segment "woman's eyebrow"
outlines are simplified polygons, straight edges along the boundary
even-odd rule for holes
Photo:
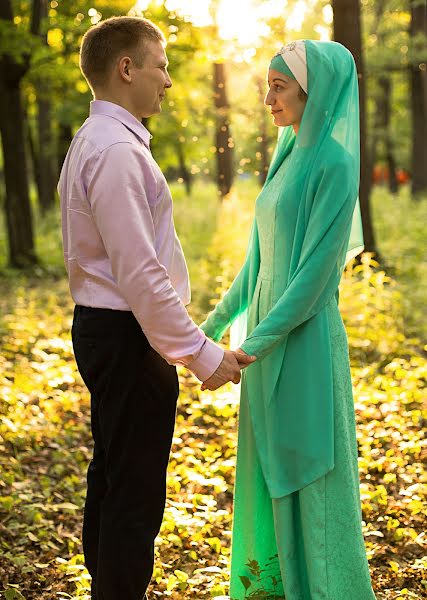
[[[277,81],[281,81],[282,82],[287,83],[287,81],[280,78],[276,78],[272,80],[274,81],[273,82]]]

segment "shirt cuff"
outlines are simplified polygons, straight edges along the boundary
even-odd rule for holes
[[[199,380],[203,382],[210,378],[218,368],[222,361],[224,356],[224,350],[208,338],[206,340],[196,358],[191,361],[187,366],[188,369],[192,371]]]

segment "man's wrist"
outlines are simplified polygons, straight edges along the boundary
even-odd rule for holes
[[[210,339],[206,338],[205,343],[195,359],[192,360],[186,367],[191,370],[198,379],[203,382],[210,378],[216,371],[224,358],[224,350]]]

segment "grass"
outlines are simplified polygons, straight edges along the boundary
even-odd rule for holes
[[[427,212],[427,197],[415,202],[411,197],[409,186],[401,187],[398,195],[392,196],[384,187],[375,187],[372,199],[372,214],[379,251],[390,272],[398,281],[403,300],[403,313],[405,321],[405,328],[409,335],[416,335],[427,341],[427,320],[425,316],[425,300],[427,296],[427,238],[426,234]]]
[[[85,494],[85,470],[91,454],[90,424],[88,395],[76,369],[69,335],[72,307],[61,263],[59,216],[56,212],[38,224],[38,249],[43,267],[29,276],[2,271],[0,302],[0,485],[0,587],[6,600],[89,599],[89,578],[83,564],[80,536],[81,517]],[[394,199],[378,187],[372,200],[380,249],[393,269],[386,273],[368,255],[346,272],[341,287],[341,306],[349,337],[356,412],[365,542],[377,600],[420,598],[426,596],[425,511],[427,494],[424,429],[427,417],[423,399],[427,369],[422,341],[412,334],[423,331],[419,315],[425,265],[421,227],[426,208],[425,201],[414,207],[405,189]],[[168,501],[156,551],[156,559],[151,596],[176,600],[204,600],[227,593],[235,458],[237,440],[238,396],[230,385],[214,393],[200,393],[198,384],[186,371],[180,371],[181,393],[168,476]],[[257,185],[254,181],[239,181],[231,195],[219,205],[213,184],[197,183],[189,199],[180,185],[173,185],[176,224],[189,264],[193,290],[192,316],[199,322],[229,284],[243,259]]]

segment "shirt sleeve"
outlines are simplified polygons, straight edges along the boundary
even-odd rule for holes
[[[352,174],[345,165],[338,165],[323,174],[315,196],[305,235],[298,266],[283,294],[265,317],[255,328],[240,347],[248,354],[255,355],[261,359],[273,350],[295,328],[319,312],[336,293],[341,275],[341,258],[345,252],[348,242],[352,218],[357,197],[350,183]]]
[[[157,202],[154,176],[149,165],[141,152],[130,143],[122,142],[109,147],[99,154],[91,174],[87,193],[93,216],[111,263],[112,272],[119,288],[152,347],[170,364],[181,364],[188,368],[203,382],[216,371],[223,358],[224,351],[205,336],[190,318],[184,305],[172,285],[166,269],[159,261],[155,249],[156,234],[150,207]]]

